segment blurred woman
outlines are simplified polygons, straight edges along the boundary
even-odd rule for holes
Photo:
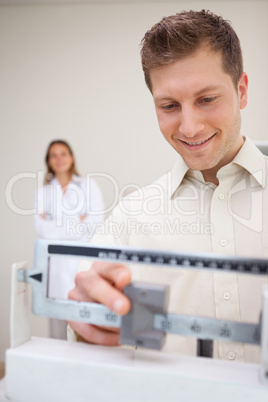
[[[34,218],[35,227],[39,238],[51,240],[62,240],[83,241],[88,242],[103,219],[103,212],[104,208],[102,194],[96,182],[91,178],[84,178],[79,175],[76,168],[74,155],[70,145],[65,141],[61,140],[51,141],[48,147],[45,159],[47,170],[45,178],[45,184],[37,190],[35,201],[35,207],[37,212]],[[78,259],[67,257],[59,257],[55,256],[49,260],[49,271],[48,298],[67,299],[68,293],[74,286],[74,279],[78,266]],[[50,337],[64,339],[66,339],[66,323],[60,320],[50,319]]]

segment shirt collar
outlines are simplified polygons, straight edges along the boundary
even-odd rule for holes
[[[248,137],[245,137],[245,140],[243,146],[235,157],[232,163],[240,166],[248,171],[262,187],[265,187],[266,179],[266,168],[265,170],[266,162],[265,164],[266,157],[262,153]]]
[[[242,147],[229,166],[233,165],[233,173],[236,170],[233,164],[240,166],[248,171],[262,187],[265,187],[266,180],[265,157],[262,153],[247,136]],[[193,171],[186,165],[183,159],[179,156],[173,168],[170,172],[171,177],[168,195],[171,198],[181,183],[187,173],[192,174]],[[221,168],[224,169],[225,167]]]
[[[82,177],[78,176],[74,174],[71,179],[69,183],[68,184],[68,185],[73,183],[79,185],[82,181]],[[55,185],[60,184],[57,178],[54,176],[51,180],[49,184]]]
[[[72,177],[71,182],[72,182],[79,185],[82,181],[83,180],[81,176],[78,176],[74,174]]]
[[[169,172],[170,176],[170,185],[168,190],[168,194],[169,198],[171,198],[181,183],[184,177],[189,170],[189,168],[181,157],[180,154],[172,170]]]

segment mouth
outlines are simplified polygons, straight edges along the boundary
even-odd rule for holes
[[[182,140],[180,141],[187,145],[186,146],[186,147],[191,149],[195,148],[194,149],[198,148],[199,149],[203,147],[205,143],[206,144],[209,143],[216,134],[213,134],[212,136],[202,141],[196,142],[190,142],[182,141]]]

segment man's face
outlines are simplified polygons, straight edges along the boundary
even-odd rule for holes
[[[223,71],[221,54],[202,49],[193,55],[165,66],[151,70],[150,74],[152,85],[152,92],[155,104],[160,130],[166,139],[182,157],[189,168],[202,171],[205,179],[216,182],[216,172],[223,166],[230,163],[243,144],[243,139],[240,131],[241,125],[240,110],[247,105],[247,75],[243,73],[236,89],[231,78],[232,77]]]

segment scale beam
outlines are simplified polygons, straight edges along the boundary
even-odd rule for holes
[[[253,324],[222,320],[205,317],[174,314],[167,312],[168,296],[168,287],[159,285],[153,285],[134,283],[126,287],[124,291],[131,302],[131,309],[130,313],[122,317],[114,313],[102,305],[94,303],[52,299],[47,297],[48,271],[48,262],[50,257],[54,255],[89,258],[95,260],[163,266],[167,266],[175,268],[204,269],[220,271],[244,273],[256,275],[268,275],[268,260],[243,258],[201,253],[180,253],[123,247],[107,247],[67,242],[60,243],[42,240],[37,240],[35,248],[34,268],[30,270],[20,269],[18,273],[18,280],[32,284],[32,309],[35,314],[71,321],[78,321],[95,325],[120,328],[120,343],[155,349],[161,349],[167,333],[195,337],[200,341],[230,341],[261,345],[262,353],[263,376],[267,382],[268,372],[268,291],[266,290],[264,296],[264,309],[258,324]]]

